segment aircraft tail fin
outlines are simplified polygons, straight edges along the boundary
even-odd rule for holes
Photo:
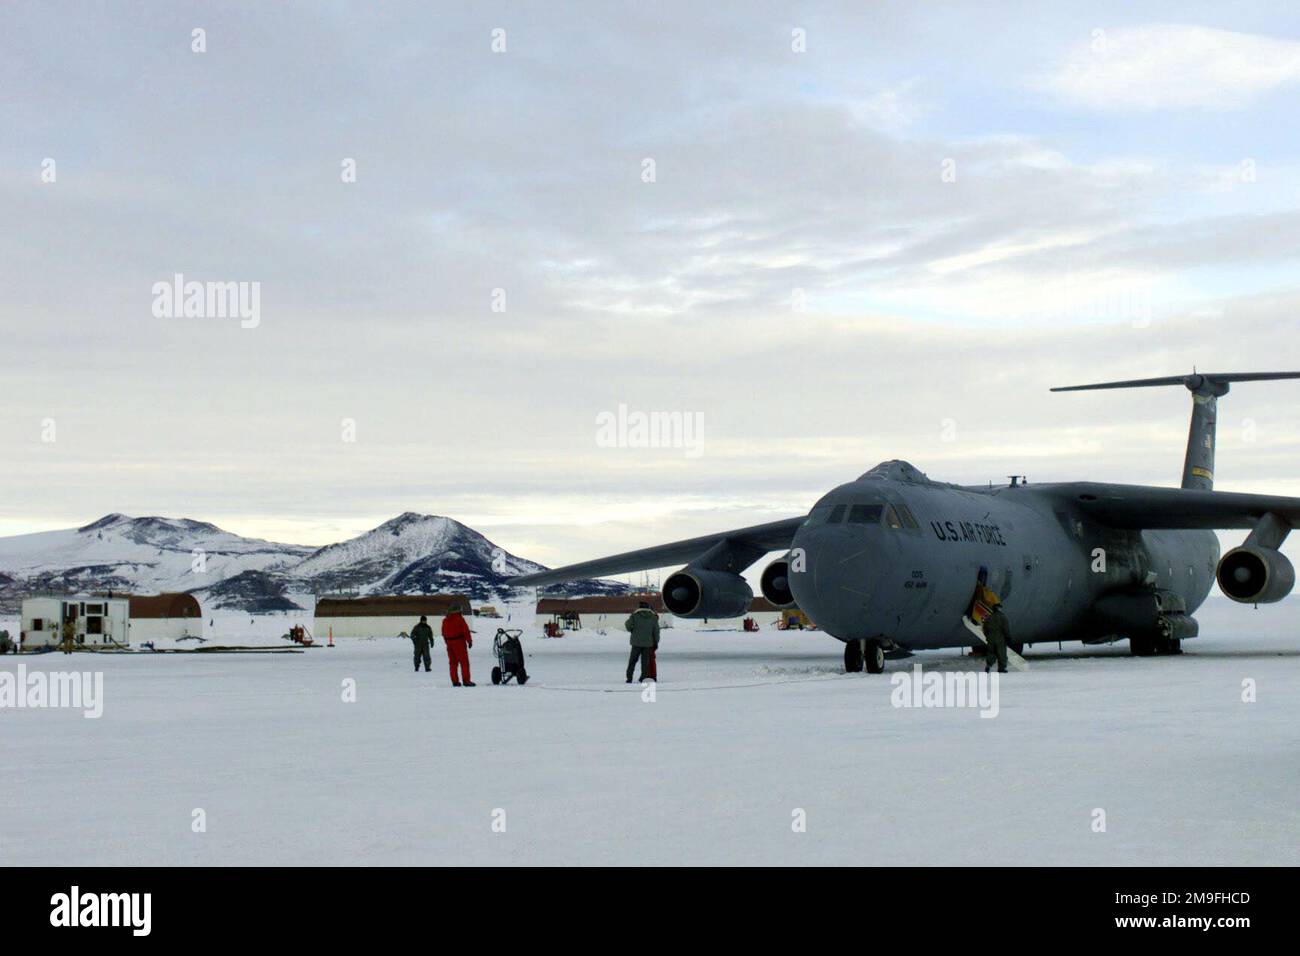
[[[1204,373],[1194,373],[1187,375],[1133,380],[1053,388],[1052,392],[1134,388],[1183,385],[1193,394],[1193,408],[1181,486],[1186,489],[1213,490],[1216,434],[1217,400],[1228,393],[1232,383],[1294,379],[1300,379],[1300,372]]]

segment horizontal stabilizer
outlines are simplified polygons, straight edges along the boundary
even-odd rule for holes
[[[1053,392],[1138,388],[1182,385],[1192,393],[1193,405],[1181,485],[1184,489],[1208,491],[1213,488],[1217,417],[1217,401],[1228,394],[1232,383],[1300,379],[1300,372],[1194,373],[1187,375],[1131,380],[1052,388]]]
[[[1195,373],[1187,375],[1131,380],[1052,388],[1053,392],[1132,388],[1182,385],[1195,391],[1204,384],[1227,384],[1242,382],[1300,379],[1300,372],[1252,372],[1248,373]]]

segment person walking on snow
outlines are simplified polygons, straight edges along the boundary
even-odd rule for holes
[[[422,615],[418,624],[412,629],[410,636],[413,642],[414,660],[414,669],[418,672],[422,661],[426,672],[431,671],[431,662],[430,649],[434,642],[433,632],[427,621],[427,617]]]
[[[986,672],[990,670],[996,661],[999,673],[1007,673],[1007,650],[1011,635],[1008,619],[996,597],[988,615],[984,620],[983,627],[986,648],[985,652]]]
[[[462,614],[460,604],[454,604],[444,618],[441,630],[448,658],[452,685],[470,687],[477,686],[471,681],[468,648],[472,648],[472,634]]]
[[[631,651],[626,672],[626,683],[632,683],[634,668],[640,660],[640,682],[648,679],[657,681],[657,672],[655,656],[660,637],[660,628],[658,615],[651,608],[648,602],[641,601],[637,609],[626,619],[625,628],[630,634]]]

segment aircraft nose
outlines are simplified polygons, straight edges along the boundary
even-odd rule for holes
[[[870,550],[867,542],[841,528],[823,527],[800,528],[793,540],[794,555],[791,563],[790,586],[797,603],[819,627],[836,637],[851,638],[867,636],[859,633],[867,624],[867,603],[870,593]],[[802,571],[798,562],[802,559]]]

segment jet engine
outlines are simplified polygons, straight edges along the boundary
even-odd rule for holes
[[[1278,550],[1247,544],[1229,551],[1220,561],[1216,574],[1218,584],[1225,595],[1237,602],[1255,604],[1273,603],[1281,600],[1291,592],[1295,583],[1295,570],[1289,559]]]
[[[795,599],[791,589],[789,577],[790,571],[789,555],[787,554],[769,564],[762,573],[760,583],[762,595],[775,606],[782,608],[794,607]]]
[[[740,575],[724,571],[707,570],[688,567],[671,575],[664,583],[662,593],[665,606],[674,616],[685,618],[731,618],[743,616],[748,610],[753,597],[752,589]]]

